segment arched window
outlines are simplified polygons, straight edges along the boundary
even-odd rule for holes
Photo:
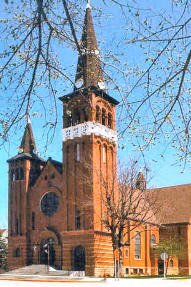
[[[78,110],[75,110],[75,124],[79,124],[80,122],[80,114]]]
[[[19,180],[19,168],[16,168],[15,172],[15,176],[16,180]]]
[[[106,110],[104,109],[102,109],[102,125],[106,125]]]
[[[154,234],[152,234],[150,240],[151,245],[157,244],[156,243],[156,238]]]
[[[80,230],[81,228],[81,217],[80,210],[77,208],[76,207],[75,214],[75,226],[76,230]]]
[[[98,148],[99,160],[98,158],[100,166],[101,167],[102,158],[101,153],[102,155],[102,149],[101,144],[98,140],[97,142],[97,146]]]
[[[13,170],[15,169],[11,170],[11,180],[12,182],[15,181],[15,170]]]
[[[103,163],[106,163],[107,157],[107,149],[106,145],[103,145]]]
[[[35,230],[35,212],[32,212],[32,230]]]
[[[83,113],[84,121],[87,122],[88,120],[88,114],[86,110],[87,109],[83,109]]]
[[[69,110],[66,111],[67,117],[67,127],[69,127],[73,125],[73,121],[72,112]]]
[[[77,144],[75,146],[75,158],[76,162],[80,162],[80,146],[81,145]]]
[[[21,256],[21,252],[20,248],[16,248],[14,252],[14,257],[20,257]]]
[[[84,271],[85,269],[86,260],[85,259],[85,249],[84,247],[79,245],[80,246],[75,247],[73,254],[74,258],[73,263],[74,261],[74,270],[77,271]]]
[[[113,158],[114,160],[113,153],[113,149],[114,148],[110,147],[110,151],[111,163],[112,172],[114,169],[114,163]]]
[[[96,106],[96,122],[100,122],[100,110],[99,106]]]
[[[135,254],[135,259],[140,259],[141,257],[141,237],[140,232],[137,231],[135,234],[134,240],[135,246],[134,252]]]
[[[66,164],[69,164],[69,146],[67,146],[66,149]]]
[[[24,178],[24,172],[22,166],[20,169],[20,180],[23,180]]]
[[[111,128],[112,126],[112,117],[111,113],[108,113],[108,127]]]
[[[16,220],[15,227],[15,232],[17,236],[19,233],[19,223],[17,218]]]
[[[85,158],[85,142],[83,142],[82,145],[82,158]]]
[[[170,267],[173,267],[173,260],[171,258],[170,263]]]

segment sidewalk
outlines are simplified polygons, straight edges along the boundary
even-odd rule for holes
[[[73,278],[65,276],[52,276],[51,274],[49,275],[38,275],[14,274],[1,274],[0,276],[0,280],[17,281],[21,281],[40,282],[58,282],[63,283],[61,282],[74,283],[103,283],[105,280],[102,278],[85,277]]]

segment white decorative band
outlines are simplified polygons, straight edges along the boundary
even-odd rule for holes
[[[74,126],[69,127],[62,130],[63,137],[63,141],[71,140],[75,138],[85,136],[83,135],[88,135],[95,134],[93,135],[99,136],[113,143],[117,144],[117,132],[99,123],[95,122],[83,122],[85,123],[78,124]]]

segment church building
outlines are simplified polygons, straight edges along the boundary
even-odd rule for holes
[[[46,161],[38,156],[31,123],[28,119],[19,149],[19,153],[8,160],[9,170],[9,251],[8,265],[10,270],[32,264],[48,264],[62,270],[85,271],[85,275],[94,276],[113,275],[114,265],[111,238],[100,219],[104,217],[103,196],[103,191],[101,183],[101,176],[105,175],[110,180],[116,167],[117,135],[115,124],[115,112],[118,101],[106,93],[99,52],[91,14],[91,8],[88,4],[86,10],[81,42],[81,52],[78,58],[75,86],[72,92],[60,98],[63,105],[63,128],[62,132],[63,152],[63,161],[59,162],[50,158]],[[152,229],[142,226],[140,231],[133,231],[135,236],[131,236],[129,246],[125,246],[123,250],[123,274],[157,274],[158,267],[156,258],[152,258],[151,249],[151,243],[155,244],[159,240],[157,228],[152,234]]]

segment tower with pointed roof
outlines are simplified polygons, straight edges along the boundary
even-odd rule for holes
[[[115,108],[118,103],[115,99],[107,94],[105,89],[103,71],[92,18],[90,5],[89,2],[86,9],[76,73],[75,83],[73,92],[60,98],[63,104],[63,180],[65,193],[66,207],[66,216],[65,235],[63,243],[65,247],[63,257],[66,259],[64,263],[64,269],[72,268],[74,270],[85,270],[88,275],[97,275],[103,272],[103,266],[108,265],[107,270],[113,272],[112,247],[108,233],[100,219],[104,217],[104,197],[103,178],[109,186],[109,179],[115,178],[117,133],[115,127]],[[84,259],[80,265],[77,255],[74,255],[81,252]],[[106,258],[104,254],[99,251],[102,249],[106,250],[108,257]],[[74,254],[71,256],[71,249]]]
[[[34,138],[31,124],[28,119],[27,122],[22,140],[20,145],[18,154],[8,160],[9,168],[9,235],[9,261],[9,269],[13,269],[20,266],[24,266],[30,263],[29,249],[28,248],[30,240],[29,236],[28,227],[28,215],[29,208],[28,193],[30,188],[38,177],[43,166],[45,162],[36,154],[36,146]],[[22,257],[21,254],[21,249],[22,251]]]

